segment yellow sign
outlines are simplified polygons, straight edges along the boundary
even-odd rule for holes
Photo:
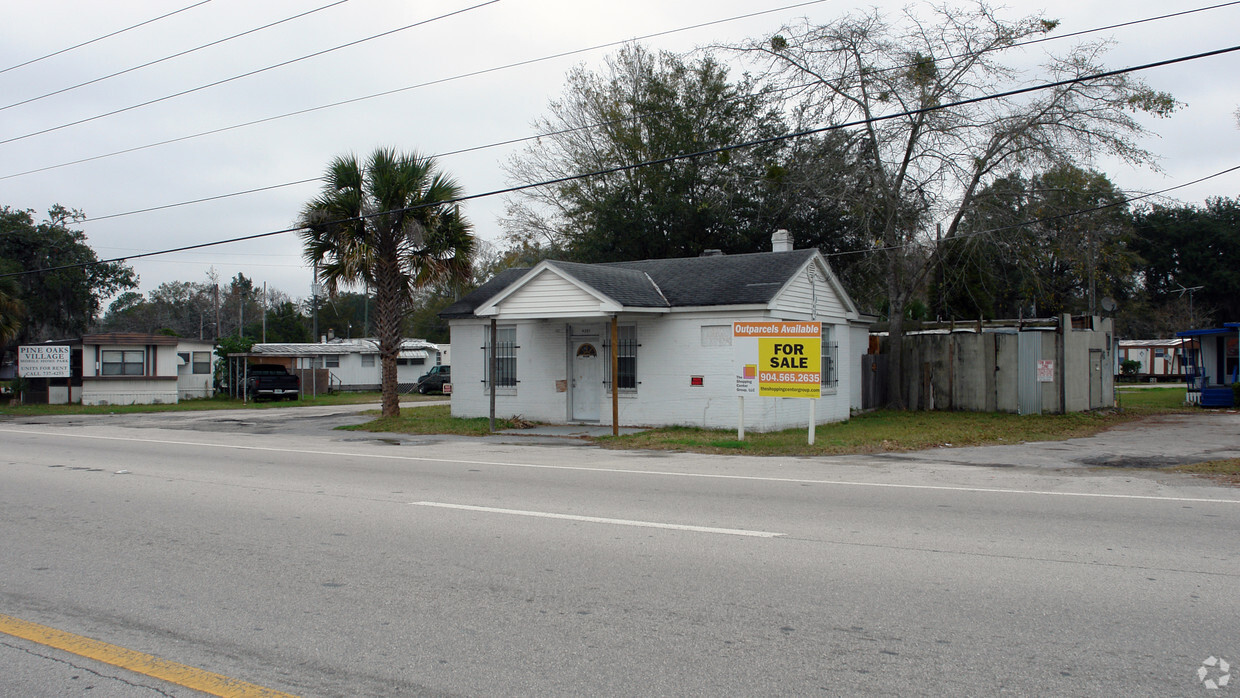
[[[821,336],[810,338],[800,337],[759,338],[759,395],[794,397],[819,397],[821,381]]]
[[[821,322],[806,322],[769,321],[765,322],[734,322],[734,347],[738,364],[737,389],[738,394],[756,394],[760,396],[806,398],[821,397]]]

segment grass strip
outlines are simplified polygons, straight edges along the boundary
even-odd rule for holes
[[[337,427],[342,430],[426,435],[427,434],[446,434],[466,436],[485,436],[491,433],[489,418],[465,418],[451,417],[449,405],[433,405],[409,410],[402,410],[401,416],[393,418],[379,417],[363,424]],[[497,418],[496,423],[497,429],[509,429],[530,424],[518,418]]]
[[[1182,465],[1171,468],[1172,471],[1196,475],[1210,479],[1233,486],[1240,486],[1240,459],[1222,459]]]

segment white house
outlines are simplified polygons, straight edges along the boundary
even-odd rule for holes
[[[252,362],[279,363],[302,376],[306,386],[305,393],[310,394],[310,370],[325,371],[327,376],[320,390],[328,389],[350,391],[379,390],[381,383],[381,369],[377,339],[336,339],[328,342],[312,343],[257,344],[252,347],[248,357]],[[402,343],[397,366],[398,384],[407,390],[434,365],[446,362],[439,345],[421,339],[405,339]]]
[[[491,324],[495,322],[497,370],[495,394],[496,414],[556,423],[612,423],[612,389],[618,389],[618,424],[630,426],[691,425],[719,428],[736,427],[741,408],[736,391],[736,366],[732,343],[734,321],[821,321],[824,353],[822,396],[815,401],[816,422],[844,421],[860,403],[859,358],[867,349],[870,317],[860,314],[822,255],[815,249],[793,250],[785,231],[774,238],[776,252],[600,264],[545,261],[532,268],[506,270],[441,313],[450,323],[453,362],[452,415],[473,418],[490,414],[490,386],[487,382]],[[810,399],[750,397],[744,402],[745,428],[763,431],[809,425]],[[611,322],[618,326],[618,376],[611,376]]]

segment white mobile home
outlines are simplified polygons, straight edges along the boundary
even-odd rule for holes
[[[1138,362],[1140,366],[1137,372],[1140,376],[1153,378],[1162,377],[1172,377],[1181,378],[1185,375],[1184,338],[1173,339],[1137,340],[1118,340],[1118,362],[1129,360]]]
[[[83,336],[82,341],[82,373],[81,404],[88,405],[169,404],[178,402],[178,337],[132,333],[109,333]]]
[[[179,400],[213,397],[214,393],[213,384],[215,361],[214,342],[206,340],[192,340],[180,339],[176,349],[178,361],[177,368],[177,391]]]
[[[377,339],[338,339],[323,343],[257,344],[252,347],[249,358],[252,362],[278,363],[302,376],[308,382],[312,373],[324,372],[327,377],[319,390],[367,391],[379,389],[381,384],[381,369]],[[405,339],[402,343],[397,365],[398,383],[402,391],[409,391],[420,376],[437,364],[445,362],[439,346],[421,339]],[[311,394],[309,382],[305,394]]]
[[[452,412],[457,417],[477,417],[489,414],[488,360],[492,320],[497,338],[495,394],[497,414],[557,423],[611,423],[613,390],[618,390],[617,423],[628,426],[693,425],[721,428],[736,427],[741,409],[736,390],[736,366],[732,343],[734,321],[821,321],[824,354],[822,397],[816,400],[815,420],[821,422],[845,420],[860,402],[860,387],[855,375],[868,342],[869,317],[861,315],[818,250],[793,250],[786,239],[777,241],[775,252],[601,264],[545,261],[532,268],[506,270],[440,314],[450,322],[454,350]],[[746,397],[744,407],[746,428],[763,431],[809,425],[810,399]],[[611,323],[617,326],[618,376],[611,376]]]

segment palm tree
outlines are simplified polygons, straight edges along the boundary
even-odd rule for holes
[[[381,362],[382,416],[398,416],[397,360],[402,340],[401,326],[418,290],[448,280],[464,280],[470,275],[474,244],[472,228],[455,203],[463,191],[454,179],[440,171],[434,158],[379,147],[364,164],[354,154],[335,158],[328,167],[322,193],[305,206],[300,218],[305,259],[316,266],[329,294],[334,295],[341,286],[366,285],[374,290],[377,330]]]

